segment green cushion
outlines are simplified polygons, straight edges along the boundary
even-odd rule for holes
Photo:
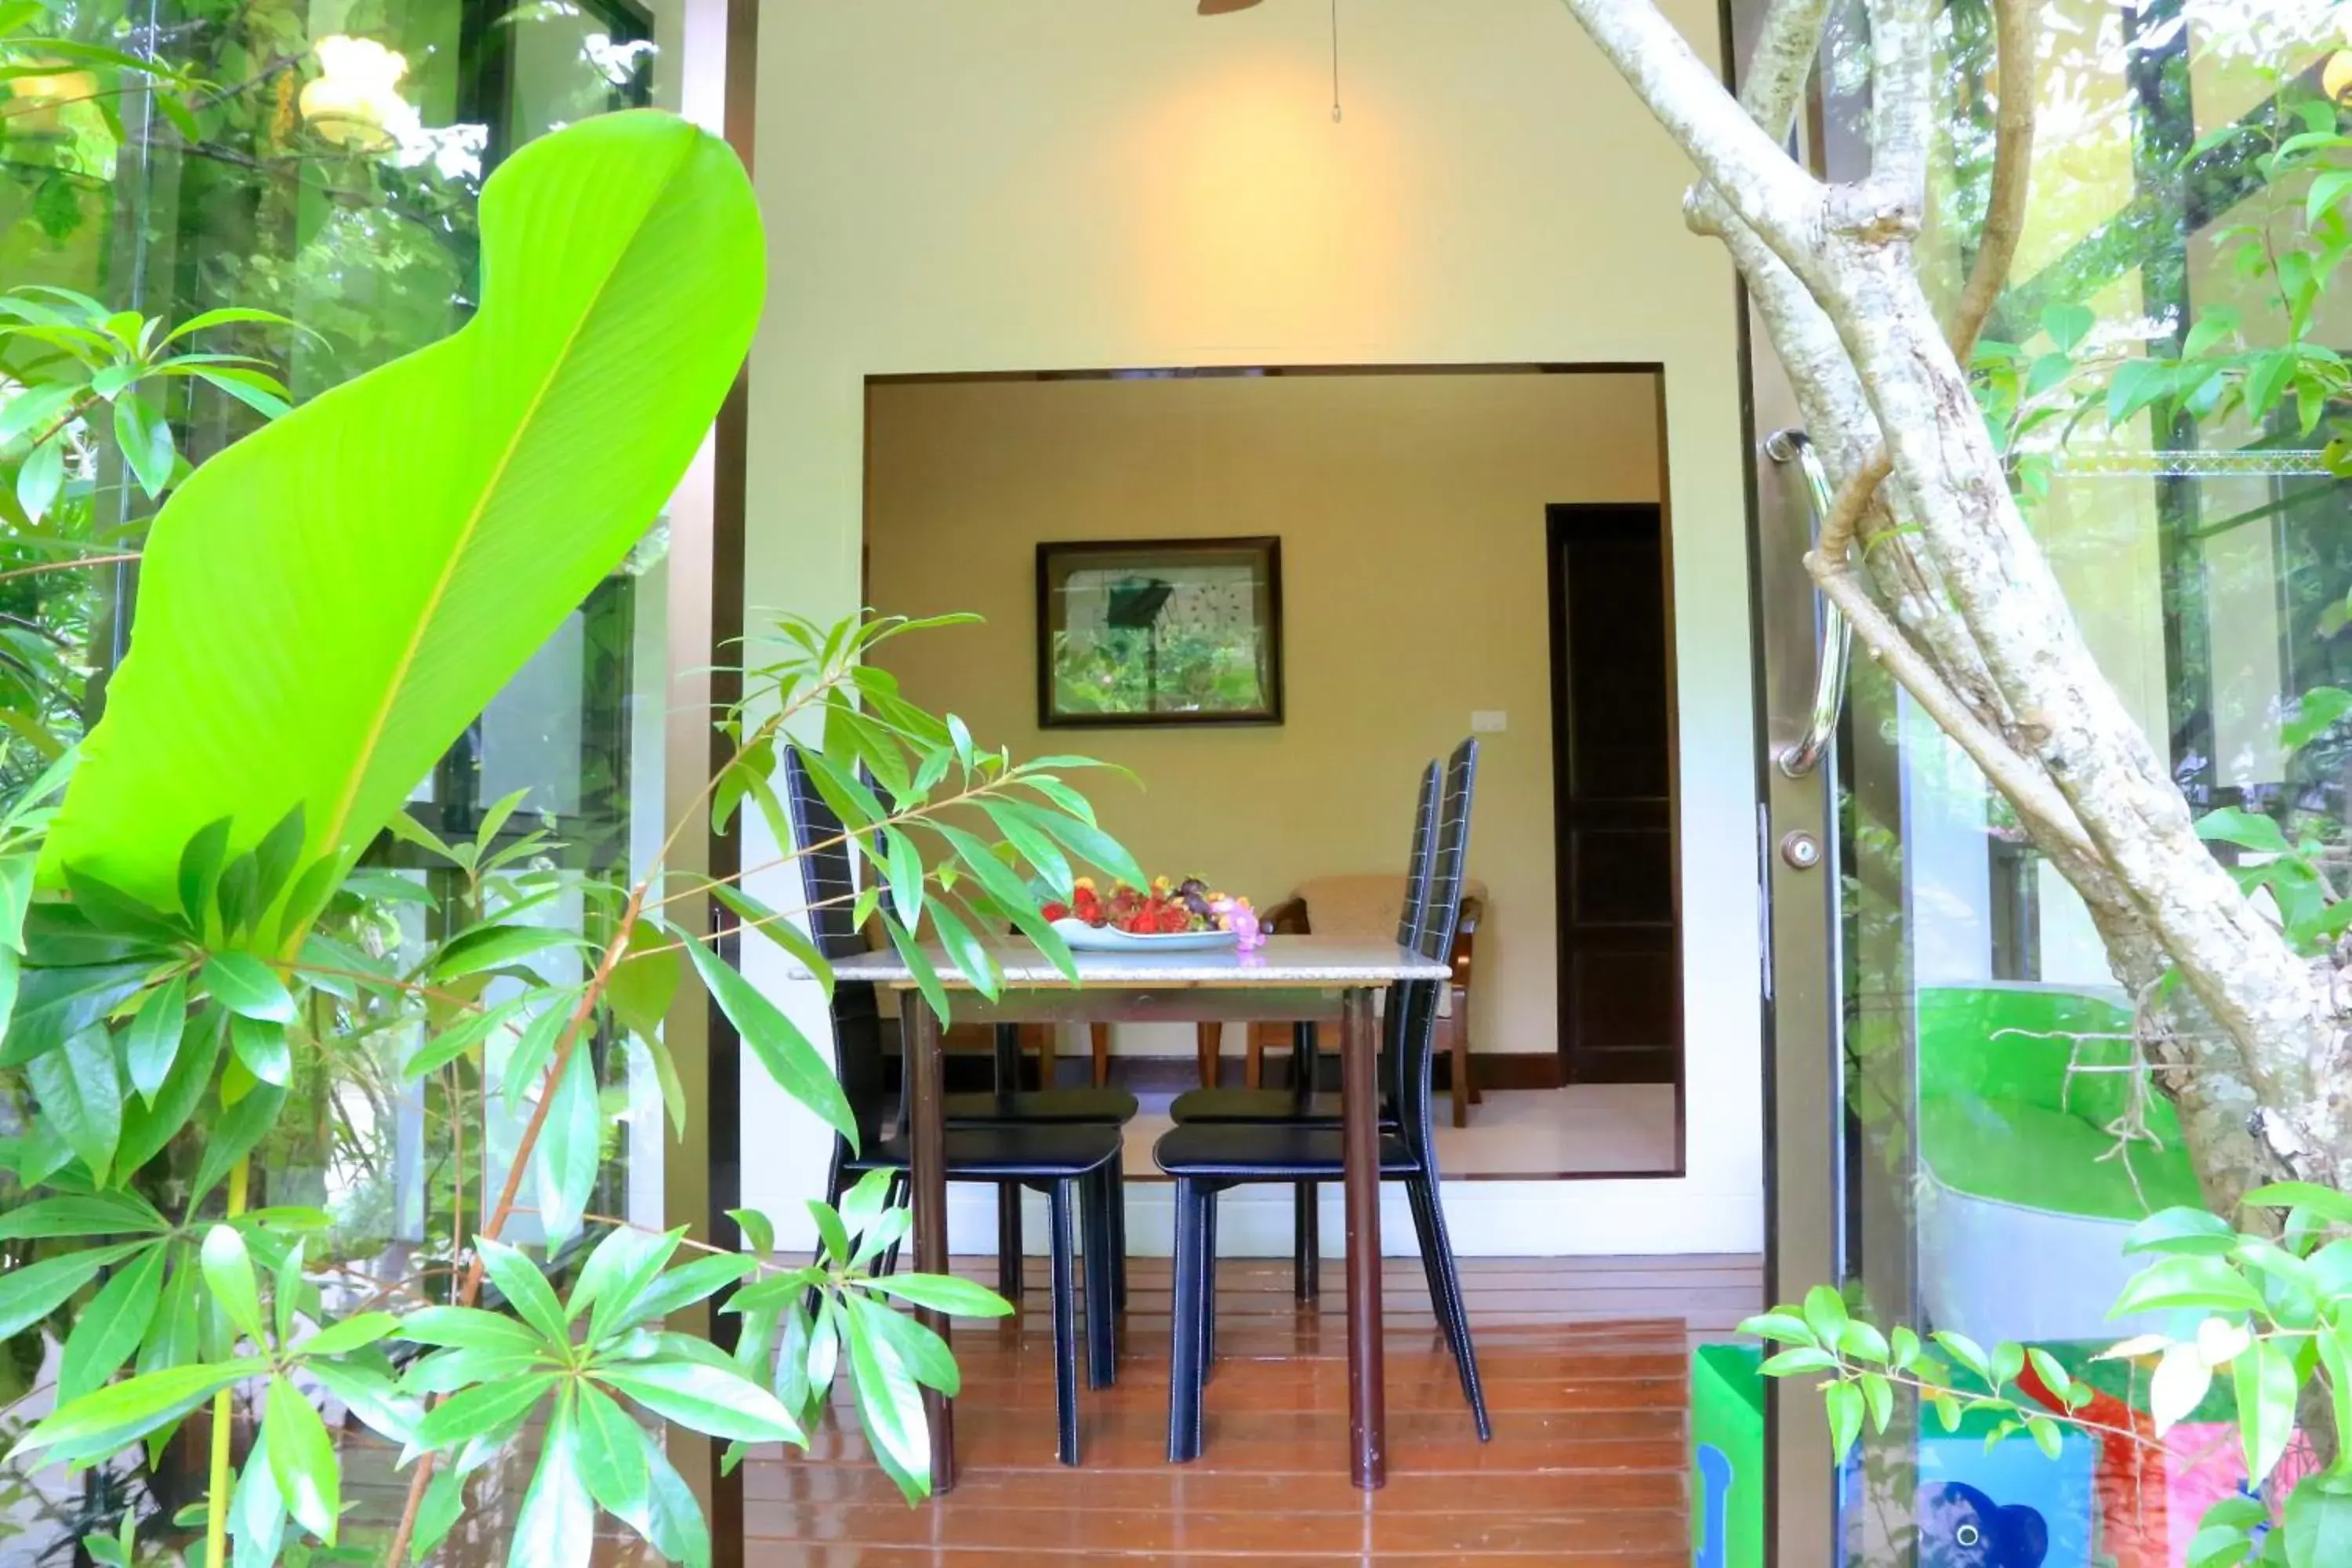
[[[2131,1014],[2118,1000],[2030,984],[1922,988],[1916,1000],[1920,1151],[1927,1168],[1946,1185],[1970,1195],[2083,1217],[2129,1221],[2170,1205],[2200,1202],[2170,1103],[2152,1099],[2145,1121],[2161,1146],[2135,1142],[2127,1171],[2106,1128],[2124,1114],[2132,1089],[2127,1072],[2080,1070],[2129,1064]]]
[[[2176,1136],[2160,1151],[2143,1142],[2133,1145],[2128,1172],[2120,1158],[2104,1158],[2115,1146],[2114,1137],[2086,1118],[2011,1100],[1941,1094],[1921,1100],[1921,1150],[1930,1172],[1947,1186],[1969,1195],[2086,1218],[2134,1221],[2158,1208],[2201,1203],[2193,1173]]]
[[[2066,1078],[2070,1058],[2084,1066],[2115,1066],[2130,1060],[2128,1039],[2132,1016],[2120,1004],[2103,997],[2037,987],[1989,985],[1977,987],[1926,987],[1919,992],[1916,1010],[1920,1090],[1924,1096],[1964,1094],[2037,1104],[2050,1110],[2073,1110],[2102,1122],[2113,1119],[2124,1106],[2128,1089],[2120,1074],[2077,1072],[2070,1089]]]

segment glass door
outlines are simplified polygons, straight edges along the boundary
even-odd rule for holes
[[[296,324],[233,321],[209,330],[204,347],[248,353],[276,368],[297,404],[458,329],[474,311],[481,190],[498,163],[530,139],[591,114],[680,99],[686,0],[89,0],[38,22],[80,43],[149,54],[205,84],[185,123],[165,123],[127,83],[118,93],[89,74],[0,83],[0,279],[74,289],[175,324],[227,306],[268,310]],[[529,851],[518,877],[625,881],[651,858],[665,823],[663,747],[667,710],[667,528],[658,525],[480,716],[411,798],[410,814],[446,841]],[[382,1063],[353,1068],[348,1131],[287,1152],[295,1202],[332,1198],[354,1253],[423,1235],[427,1202],[478,1205],[505,1175],[496,1124],[488,1148],[427,1147],[425,1097],[484,1093],[457,1068],[420,1086]],[[0,601],[0,620],[47,629],[72,646],[48,708],[67,739],[97,709],[136,615],[136,568],[12,581]],[[153,507],[128,474],[79,448],[52,528],[95,552],[141,540]],[[245,399],[187,377],[162,410],[181,451],[198,462],[259,424]],[[414,843],[385,836],[369,861],[424,885],[405,911],[408,933],[467,919],[467,877]],[[624,1140],[597,1206],[659,1218],[658,1158],[633,1162]],[[597,1042],[597,1068],[649,1126],[658,1123],[658,1083]],[[0,727],[0,778],[46,760]],[[534,918],[577,925],[588,908],[576,889],[541,904]],[[38,542],[9,538],[6,566]],[[0,364],[0,402],[16,385]]]
[[[2120,1418],[2146,1403],[2126,1365],[2088,1359],[2125,1332],[2105,1312],[2134,1265],[2121,1251],[2128,1226],[2152,1210],[2200,1200],[2171,1108],[2135,1064],[2131,1010],[2078,899],[2033,850],[1971,765],[1870,659],[1854,659],[1836,728],[1811,770],[1784,766],[1811,723],[1827,631],[1797,561],[1812,515],[1789,402],[1761,346],[1756,379],[1759,589],[1769,755],[1761,763],[1759,844],[1770,892],[1775,1300],[1830,1280],[1877,1322],[2044,1345]],[[2028,397],[2109,384],[2118,363],[2176,353],[2202,314],[2226,308],[2253,351],[2289,343],[2298,304],[2291,255],[2308,245],[2304,184],[2266,182],[2260,162],[2291,135],[2338,119],[2326,94],[2352,80],[2352,44],[2341,6],[2043,0],[2032,213],[2009,289],[1988,331],[1988,379],[2014,374]],[[2012,479],[2096,655],[2199,812],[2232,805],[2339,843],[2347,823],[2341,736],[2291,752],[2281,732],[2305,690],[2343,681],[2352,651],[2341,614],[2352,579],[2352,495],[2293,412],[2263,422],[2118,412],[2103,398],[2091,416],[2016,432]],[[2173,1568],[2207,1503],[2237,1486],[2219,1396],[2151,1456],[2069,1434],[2053,1459],[2021,1436],[1986,1447],[1985,1428],[1898,1418],[1833,1469],[1816,1394],[1800,1380],[1773,1394],[1774,1561],[1911,1568],[1996,1562],[2001,1542],[2044,1568]],[[1935,285],[1957,294],[1990,163],[1990,13],[1982,0],[1952,0],[1939,26],[1940,127],[1921,263]],[[1816,167],[1846,177],[1864,167],[1868,32],[1859,5],[1836,13],[1809,128]],[[2322,292],[2305,335],[2327,348],[2352,347],[2352,307]]]

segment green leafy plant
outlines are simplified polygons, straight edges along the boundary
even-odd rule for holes
[[[803,1432],[815,1428],[841,1368],[849,1367],[859,1415],[878,1461],[910,1502],[928,1495],[930,1454],[920,1390],[928,1387],[950,1398],[961,1392],[961,1374],[947,1343],[927,1327],[893,1309],[898,1302],[966,1317],[1000,1317],[1013,1310],[1003,1298],[977,1284],[952,1277],[877,1271],[877,1265],[898,1247],[911,1226],[909,1211],[888,1202],[890,1173],[876,1170],[850,1188],[837,1210],[815,1199],[807,1202],[819,1238],[818,1255],[809,1265],[772,1274],[734,1293],[726,1310],[745,1316],[736,1359],[757,1369],[775,1363],[777,1394]],[[772,1251],[772,1227],[757,1210],[731,1211],[755,1253]]]
[[[243,847],[299,806],[296,868],[347,868],[462,727],[635,541],[692,455],[746,346],[763,280],[761,242],[749,184],[723,145],[657,116],[617,115],[594,121],[585,136],[544,139],[517,154],[484,195],[486,296],[480,312],[455,335],[315,401],[210,461],[181,489],[149,544],[138,646],[115,680],[84,772],[51,833],[49,855],[153,903],[173,890],[181,850],[199,827],[227,816]],[[267,617],[261,637],[220,637],[215,607],[234,602]],[[257,691],[251,721],[226,733],[205,711],[225,694]],[[299,929],[333,882],[329,869],[283,915]],[[332,645],[337,658],[277,663],[270,648]],[[545,266],[543,233],[560,228],[570,243],[561,268]]]
[[[205,1560],[264,1563],[311,1553],[414,1562],[447,1536],[512,1440],[535,1428],[542,1454],[523,1500],[514,1561],[584,1542],[600,1510],[677,1562],[707,1557],[700,1519],[642,1424],[675,1424],[735,1443],[803,1440],[844,1367],[883,1467],[912,1498],[929,1486],[919,1390],[955,1386],[947,1348],[891,1303],[988,1315],[1006,1309],[977,1286],[875,1268],[908,1225],[876,1181],[814,1215],[824,1250],[804,1268],[772,1264],[772,1227],[743,1211],[744,1255],[626,1225],[594,1207],[623,1103],[610,1087],[624,1058],[658,1084],[674,1127],[688,1113],[662,1031],[672,1007],[707,992],[774,1082],[848,1138],[857,1131],[822,1050],[736,969],[727,947],[770,940],[831,982],[794,910],[667,863],[691,815],[625,883],[561,864],[563,846],[503,800],[464,838],[438,835],[401,809],[415,781],[640,533],[684,468],[749,342],[762,268],[748,182],[720,143],[664,115],[591,119],[516,154],[484,196],[490,295],[463,332],[294,411],[206,463],[172,493],[153,528],[132,647],[89,742],[0,813],[0,974],[15,984],[0,1058],[29,1088],[33,1117],[6,1156],[23,1196],[1,1228],[0,1333],[57,1326],[69,1381],[18,1451],[78,1466],[153,1460],[208,1403]],[[1076,863],[1140,876],[1066,777],[1085,758],[1015,760],[911,703],[866,658],[883,640],[940,625],[859,616],[832,627],[782,616],[745,647],[741,700],[712,719],[733,752],[707,792],[722,830],[753,811],[791,845],[772,779],[785,736],[796,736],[867,883],[854,907],[908,952],[928,926],[969,984],[992,994],[1001,976],[986,934],[1016,926],[1070,971],[1036,900],[1070,891]],[[348,1247],[331,1214],[295,1199],[266,1160],[308,1078],[371,1054],[432,1107],[446,1149],[420,1244],[393,1260]],[[381,1536],[344,1515],[341,1458],[320,1398],[395,1447],[412,1479],[403,1517]],[[725,1305],[745,1320],[735,1356],[664,1321],[749,1280]],[[499,1114],[521,1122],[488,1178],[478,1158]],[[257,1408],[257,1437],[237,1463],[239,1406]],[[517,1217],[535,1221],[541,1258],[517,1250]],[[922,985],[944,1014],[947,984],[925,966]],[[716,933],[695,912],[707,900],[732,918]]]
[[[173,298],[141,285],[136,310],[100,297],[120,298],[119,268],[100,264],[97,214],[112,202],[119,174],[137,178],[152,152],[201,143],[200,115],[216,120],[219,89],[196,69],[154,52],[163,42],[185,43],[186,29],[149,26],[119,4],[54,5],[15,0],[0,5],[0,165],[26,196],[0,234],[11,286],[0,294],[0,789],[14,791],[79,738],[113,658],[124,569],[136,559],[154,502],[218,442],[284,410],[288,398],[272,356],[303,336],[279,314],[234,304],[232,296]],[[114,220],[143,236],[152,206],[142,199]]]
[[[87,442],[87,420],[100,405],[110,408],[114,447],[147,500],[157,500],[185,470],[155,393],[174,378],[193,377],[219,388],[268,418],[288,412],[286,388],[257,356],[197,351],[185,341],[208,329],[240,322],[293,325],[272,312],[231,308],[207,312],[172,329],[162,319],[110,310],[97,300],[69,289],[36,284],[0,297],[0,347],[20,351],[10,355],[11,373],[22,382],[0,412],[0,446],[25,440],[12,489],[26,523],[40,524],[62,494],[78,435]]]
[[[1968,1414],[1990,1413],[1990,1445],[2021,1431],[2054,1458],[2067,1426],[2151,1447],[2201,1404],[2218,1376],[2231,1380],[2249,1495],[2226,1498],[2210,1509],[2188,1553],[2195,1568],[2331,1568],[2352,1552],[2352,1462],[2344,1456],[2286,1484],[2272,1484],[2299,1434],[2306,1397],[2331,1415],[2336,1431],[2352,1430],[2352,1195],[2307,1184],[2285,1183],[2255,1190],[2247,1204],[2283,1215],[2277,1237],[2242,1231],[2210,1213],[2186,1207],[2161,1211],[2135,1226],[2126,1249],[2153,1260],[2126,1285],[2110,1315],[2170,1314],[2172,1328],[2119,1341],[2098,1358],[2149,1365],[2144,1426],[2086,1415],[2095,1394],[2045,1348],[2004,1342],[1987,1349],[1958,1332],[1936,1331],[1926,1340],[1901,1325],[1882,1333],[1828,1286],[1744,1322],[1740,1329],[1782,1347],[1762,1364],[1767,1376],[1819,1379],[1839,1458],[1851,1452],[1865,1426],[1885,1434],[1903,1396],[1934,1410],[1944,1431],[1956,1431]]]
[[[192,98],[210,86],[188,68],[164,60],[56,32],[54,8],[37,0],[10,0],[0,7],[0,83],[14,84],[14,90],[0,104],[0,121],[48,121],[75,107],[83,107],[104,122],[118,142],[130,139],[120,110],[122,99],[134,96],[152,100],[175,129],[194,141],[199,136]],[[99,72],[118,73],[126,79],[110,88]]]
[[[2236,220],[2216,226],[2208,237],[2240,281],[2257,286],[2265,319],[2254,323],[2237,304],[2208,304],[2175,330],[2103,331],[2096,311],[2082,299],[2061,298],[2043,304],[2029,323],[2039,334],[2028,342],[1988,337],[1976,347],[1971,375],[1994,442],[2030,498],[2047,493],[2055,453],[2085,426],[2119,429],[2151,415],[2160,434],[2184,423],[2271,441],[2273,429],[2304,439],[2328,431],[2327,460],[2341,472],[2352,472],[2352,437],[2343,434],[2340,405],[2352,392],[2352,361],[2314,336],[2317,314],[2352,250],[2352,139],[2338,129],[2338,107],[2297,84],[2282,82],[2274,109],[2217,127],[2185,152],[2179,176],[2194,183],[2211,163],[2225,158],[2252,176],[2255,194]]]
[[[96,499],[103,470],[118,466],[146,502],[155,502],[191,468],[163,413],[175,384],[193,380],[221,388],[265,419],[286,411],[286,391],[263,359],[196,348],[196,336],[239,321],[290,325],[269,312],[229,308],[199,315],[174,328],[159,318],[110,310],[97,300],[71,290],[36,284],[0,294],[0,513],[12,524],[0,561],[0,591],[15,602],[0,613],[0,722],[8,731],[7,753],[21,754],[29,767],[58,758],[79,733],[86,690],[75,651],[91,635],[89,569],[135,561],[148,519],[143,514],[104,524]],[[18,770],[0,763],[0,779]]]

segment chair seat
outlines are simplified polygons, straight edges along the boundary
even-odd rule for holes
[[[1283,1122],[1300,1125],[1339,1127],[1344,1120],[1342,1095],[1334,1090],[1312,1093],[1303,1113],[1297,1110],[1293,1093],[1289,1089],[1258,1089],[1220,1088],[1190,1090],[1172,1099],[1169,1115],[1177,1124]],[[1393,1127],[1395,1121],[1392,1103],[1383,1095],[1380,1114],[1383,1127]]]
[[[943,1100],[944,1117],[949,1127],[1015,1123],[1092,1123],[1122,1124],[1138,1115],[1139,1102],[1129,1090],[1108,1088],[1076,1088],[1003,1093],[987,1092],[947,1095]]]
[[[1294,1124],[1202,1122],[1180,1125],[1160,1138],[1154,1151],[1156,1162],[1169,1175],[1214,1181],[1339,1179],[1344,1172],[1343,1133],[1339,1128]],[[1383,1174],[1414,1175],[1422,1170],[1399,1136],[1384,1131],[1379,1140],[1379,1165]]]
[[[1289,1089],[1259,1089],[1220,1088],[1192,1089],[1175,1097],[1170,1104],[1170,1117],[1179,1124],[1286,1122],[1305,1125],[1339,1126],[1343,1119],[1341,1096],[1334,1090],[1311,1094],[1302,1112]]]
[[[1118,1160],[1123,1141],[1119,1127],[1102,1123],[1007,1123],[948,1129],[945,1139],[945,1164],[948,1180],[1058,1180],[1085,1175]],[[908,1169],[911,1157],[910,1141],[903,1133],[869,1145],[844,1161],[845,1170]]]

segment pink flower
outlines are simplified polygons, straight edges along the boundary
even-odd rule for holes
[[[1265,940],[1255,911],[1246,900],[1219,900],[1212,906],[1219,919],[1220,926],[1236,935],[1238,951],[1244,952],[1252,952],[1263,946]]]

